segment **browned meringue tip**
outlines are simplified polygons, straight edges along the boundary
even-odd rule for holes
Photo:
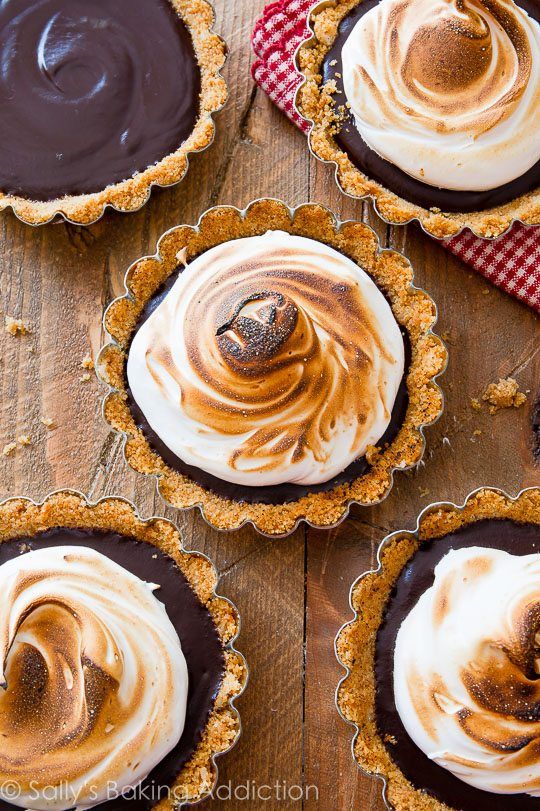
[[[241,628],[240,615],[235,605],[217,592],[219,576],[215,566],[204,553],[185,549],[179,529],[172,521],[160,516],[142,518],[134,504],[124,497],[108,495],[94,502],[77,490],[61,489],[51,492],[38,502],[24,496],[10,497],[0,503],[0,543],[38,533],[58,526],[104,530],[132,536],[139,540],[153,545],[174,559],[199,599],[211,614],[222,644],[225,666],[221,687],[202,738],[190,760],[183,766],[174,783],[171,794],[188,798],[181,802],[182,807],[199,803],[211,794],[217,784],[218,776],[217,758],[229,752],[237,743],[241,734],[241,719],[235,703],[245,690],[250,675],[243,655],[234,647]],[[170,798],[161,801],[158,807],[164,811],[172,811],[176,807]]]
[[[298,114],[311,125],[307,136],[309,152],[321,163],[334,166],[335,181],[340,191],[347,197],[371,202],[378,216],[388,225],[406,225],[416,221],[427,235],[440,240],[458,235],[468,228],[478,238],[492,240],[502,237],[517,223],[528,226],[540,225],[540,188],[502,206],[471,213],[446,213],[435,207],[429,210],[409,202],[364,174],[335,143],[333,134],[336,124],[331,95],[322,88],[320,70],[322,59],[333,43],[337,26],[343,17],[363,0],[321,0],[310,9],[307,24],[310,34],[297,48],[294,57],[295,70],[303,79],[295,94],[294,106]]]
[[[380,780],[383,800],[389,811],[425,806],[413,802],[420,793],[406,779],[390,757],[376,727],[374,706],[375,702],[374,664],[375,640],[392,588],[403,568],[424,541],[445,536],[475,521],[493,518],[507,518],[518,521],[540,524],[540,487],[525,488],[514,497],[494,487],[480,487],[470,493],[461,505],[450,502],[436,502],[424,508],[419,515],[414,530],[398,530],[385,537],[379,545],[375,568],[360,575],[353,583],[350,590],[349,603],[354,616],[341,627],[336,636],[334,646],[336,658],[345,671],[336,688],[335,701],[338,714],[355,729],[351,745],[353,759],[363,774]],[[453,811],[446,805],[432,799],[429,808]]]
[[[169,188],[180,184],[187,175],[191,156],[204,152],[213,144],[216,132],[215,115],[221,111],[227,102],[229,89],[221,72],[227,59],[228,51],[226,43],[213,29],[215,22],[215,13],[211,0],[171,0],[177,11],[187,24],[193,38],[202,78],[201,110],[193,131],[186,141],[175,151],[133,177],[91,194],[72,196],[41,202],[17,196],[0,194],[0,212],[10,209],[22,223],[33,226],[45,225],[64,221],[73,225],[90,226],[101,220],[108,208],[121,213],[135,213],[145,206],[150,198],[153,188]]]
[[[426,292],[414,286],[412,266],[403,255],[391,250],[382,250],[373,230],[362,222],[339,222],[333,213],[319,204],[308,204],[292,209],[279,200],[263,199],[252,202],[243,212],[232,206],[219,206],[204,213],[196,226],[180,225],[166,232],[159,240],[156,254],[139,259],[128,269],[125,281],[126,293],[111,303],[104,314],[104,328],[113,340],[100,351],[96,369],[98,377],[110,387],[103,404],[104,421],[122,435],[125,460],[136,471],[157,477],[158,492],[172,506],[178,509],[198,508],[205,521],[214,529],[229,531],[250,524],[261,534],[271,538],[287,537],[303,522],[314,528],[334,528],[346,518],[352,505],[371,506],[385,499],[391,490],[395,471],[409,469],[421,461],[425,448],[424,429],[439,419],[443,409],[443,393],[435,381],[447,366],[448,352],[433,330],[437,317],[436,305]],[[398,323],[408,332],[412,347],[412,360],[407,375],[410,401],[405,421],[396,438],[386,450],[374,449],[370,471],[352,483],[338,486],[327,492],[310,494],[299,500],[283,504],[239,503],[218,496],[173,470],[153,451],[134,421],[127,403],[125,368],[130,341],[144,304],[178,266],[179,255],[188,260],[218,244],[243,237],[263,234],[269,230],[281,230],[311,238],[340,250],[358,263],[387,295]]]

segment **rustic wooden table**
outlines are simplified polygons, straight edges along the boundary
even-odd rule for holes
[[[371,566],[377,545],[389,530],[412,527],[421,508],[441,498],[459,501],[480,484],[498,485],[513,493],[540,480],[533,456],[532,405],[540,376],[540,341],[538,322],[533,313],[490,286],[414,227],[386,227],[368,206],[344,198],[335,187],[332,170],[310,158],[304,137],[254,88],[250,76],[250,33],[264,0],[216,0],[217,28],[231,47],[226,72],[231,99],[218,120],[218,137],[212,149],[194,159],[186,181],[176,188],[155,193],[148,205],[135,215],[108,214],[97,224],[87,229],[61,224],[31,229],[7,213],[0,218],[2,314],[23,318],[32,334],[16,338],[1,332],[1,446],[26,433],[33,443],[0,460],[0,497],[25,494],[38,498],[63,485],[79,489],[93,498],[117,493],[135,501],[143,515],[162,513],[180,523],[187,546],[205,551],[220,568],[222,592],[237,602],[244,623],[238,645],[247,657],[251,671],[250,685],[239,703],[245,729],[237,749],[220,761],[220,784],[244,791],[247,784],[252,800],[229,800],[228,808],[263,808],[382,809],[379,784],[359,774],[350,756],[351,730],[335,711],[334,692],[342,671],[334,659],[333,640],[340,625],[350,617],[348,594],[352,579]],[[323,202],[343,218],[365,219],[378,233],[382,243],[404,252],[413,261],[417,283],[431,293],[440,309],[438,332],[446,334],[451,362],[442,383],[447,398],[445,416],[427,432],[425,466],[397,477],[392,495],[378,508],[358,510],[336,531],[314,531],[301,527],[287,541],[261,539],[250,527],[226,536],[209,529],[195,511],[178,515],[157,497],[153,482],[130,471],[122,458],[120,438],[109,432],[101,417],[102,388],[94,378],[84,382],[81,361],[88,352],[95,356],[104,340],[101,319],[104,306],[123,290],[123,275],[132,260],[154,251],[159,234],[179,222],[193,223],[207,207],[224,202],[242,206],[261,196],[280,197],[292,206],[308,201]],[[470,409],[470,398],[478,396],[488,382],[513,374],[530,394],[527,406],[490,415]],[[40,421],[43,416],[53,419],[57,427],[49,432]],[[252,799],[258,788],[271,799]],[[217,798],[201,807],[219,807]],[[311,787],[297,800],[301,786]]]

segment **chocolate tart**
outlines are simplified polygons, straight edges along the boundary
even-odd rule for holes
[[[25,0],[22,4],[4,4],[0,12],[0,51],[4,68],[0,85],[0,131],[4,157],[0,161],[0,209],[11,208],[22,221],[37,226],[59,217],[83,226],[98,221],[107,206],[123,212],[135,211],[147,202],[153,186],[169,186],[180,182],[187,172],[189,155],[204,150],[213,142],[215,127],[212,115],[221,109],[227,98],[227,87],[220,73],[226,57],[226,43],[212,31],[214,12],[208,0],[144,0],[135,4],[127,0],[112,4],[99,0],[77,5],[63,0]]]
[[[308,24],[313,36],[300,45],[296,57],[297,69],[305,79],[296,96],[296,109],[311,125],[309,140],[311,152],[321,161],[334,164],[336,180],[342,192],[352,197],[372,199],[378,214],[389,224],[403,224],[417,220],[425,232],[437,238],[453,236],[468,227],[477,237],[494,238],[501,236],[516,222],[531,225],[540,224],[540,163],[534,166],[520,178],[490,191],[472,192],[444,190],[417,180],[392,163],[382,158],[365,143],[356,128],[352,114],[345,104],[341,49],[355,23],[380,0],[325,0],[314,6],[310,12]],[[521,6],[535,19],[540,20],[540,10],[534,0],[517,0],[517,4]]]
[[[112,388],[104,403],[104,416],[109,425],[125,436],[125,457],[132,469],[148,475],[157,475],[160,495],[175,508],[199,507],[205,520],[215,528],[231,531],[250,521],[260,533],[273,537],[287,535],[303,520],[317,527],[331,527],[345,518],[352,503],[370,505],[381,501],[391,490],[394,471],[418,464],[424,452],[424,427],[439,418],[443,405],[442,394],[434,380],[446,367],[447,353],[440,339],[431,332],[436,319],[436,307],[427,294],[413,286],[413,274],[409,262],[395,251],[381,250],[375,233],[363,223],[351,222],[340,224],[328,210],[319,205],[305,205],[293,211],[277,200],[254,201],[244,212],[232,207],[219,207],[206,212],[195,227],[184,225],[172,229],[160,238],[156,255],[135,261],[126,275],[127,294],[110,304],[103,323],[114,341],[102,349],[97,366],[98,376]],[[386,297],[410,350],[401,396],[397,398],[391,431],[379,448],[371,447],[365,458],[354,463],[344,473],[322,486],[279,485],[275,487],[235,487],[181,464],[152,433],[130,394],[125,370],[132,337],[179,272],[179,261],[188,262],[211,248],[239,238],[264,234],[269,230],[280,230],[312,239],[337,249],[364,269]]]
[[[338,686],[336,700],[339,713],[357,729],[353,743],[353,756],[363,771],[383,781],[383,796],[388,807],[397,811],[420,809],[424,811],[527,811],[537,807],[538,799],[527,794],[499,794],[473,787],[427,757],[408,735],[397,710],[394,696],[393,657],[397,632],[420,596],[433,584],[435,567],[447,552],[476,546],[507,551],[518,556],[540,552],[540,488],[523,490],[515,499],[496,489],[486,488],[473,492],[461,507],[448,503],[432,504],[421,513],[415,531],[396,531],[383,541],[378,552],[378,568],[360,577],[351,588],[351,605],[356,617],[341,629],[336,638],[336,655],[347,672]]]
[[[244,659],[233,647],[239,630],[239,616],[233,604],[216,593],[218,577],[215,568],[203,554],[184,550],[179,531],[170,521],[160,518],[141,519],[133,506],[125,499],[109,497],[93,503],[77,492],[65,490],[50,494],[43,502],[36,503],[26,498],[12,498],[0,504],[0,565],[31,550],[60,546],[83,546],[99,552],[144,581],[159,584],[158,595],[181,641],[189,676],[188,700],[184,730],[179,742],[150,773],[138,789],[106,801],[100,807],[112,811],[131,808],[146,811],[151,808],[170,809],[199,802],[211,792],[217,781],[216,757],[230,750],[240,736],[240,719],[233,702],[244,689],[247,679],[247,669]],[[1,811],[14,811],[15,806],[0,798]]]

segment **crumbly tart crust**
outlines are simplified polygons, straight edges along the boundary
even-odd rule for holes
[[[331,527],[345,518],[352,503],[371,505],[383,499],[391,488],[394,470],[408,468],[420,462],[424,449],[423,429],[440,417],[444,399],[435,379],[446,368],[447,352],[442,342],[432,331],[436,318],[436,306],[427,294],[413,286],[413,271],[407,259],[396,251],[381,250],[375,233],[365,224],[356,222],[338,223],[332,213],[320,205],[309,204],[292,211],[282,202],[268,199],[254,202],[243,212],[233,207],[219,207],[206,212],[196,226],[179,226],[168,231],[159,241],[157,255],[140,259],[131,266],[126,277],[127,295],[114,301],[105,313],[105,326],[114,341],[102,349],[97,366],[98,375],[112,388],[104,403],[104,417],[111,426],[125,435],[125,457],[130,466],[141,473],[157,475],[160,494],[174,507],[184,509],[198,506],[209,525],[219,529],[233,530],[250,521],[260,533],[273,537],[288,535],[303,519],[315,527]],[[217,495],[170,468],[153,450],[135,423],[127,402],[125,368],[131,339],[144,305],[182,261],[188,261],[211,247],[233,239],[262,234],[271,229],[282,230],[326,243],[350,257],[369,273],[390,301],[396,319],[408,332],[412,349],[412,357],[407,379],[409,405],[405,421],[396,438],[388,448],[371,448],[367,455],[372,469],[355,481],[321,493],[312,493],[296,501],[284,504],[240,503]]]
[[[483,519],[510,519],[518,523],[540,524],[540,488],[532,488],[524,491],[515,499],[496,489],[487,488],[476,491],[469,496],[463,506],[447,503],[433,504],[421,513],[415,532],[395,532],[382,542],[378,552],[378,568],[360,577],[353,586],[351,592],[351,605],[356,618],[340,630],[336,640],[336,655],[348,673],[339,684],[336,697],[338,709],[343,717],[357,728],[353,744],[353,755],[359,766],[370,775],[380,777],[384,784],[383,795],[388,807],[400,811],[459,811],[415,788],[394,762],[377,729],[375,709],[375,658],[377,633],[384,616],[386,605],[403,568],[426,540],[441,538],[467,525]]]
[[[343,192],[354,197],[371,197],[378,213],[389,224],[403,224],[417,219],[425,231],[438,239],[455,235],[465,228],[469,228],[478,236],[484,238],[496,238],[508,230],[516,220],[529,225],[540,225],[540,188],[499,207],[471,213],[446,213],[437,208],[426,209],[407,201],[368,177],[354,165],[346,153],[339,148],[334,137],[343,114],[332,93],[334,89],[332,82],[322,83],[322,62],[335,41],[341,20],[363,0],[323,0],[311,10],[309,21],[313,36],[301,45],[297,53],[297,67],[305,80],[298,92],[296,102],[300,114],[312,124],[309,140],[312,153],[322,161],[336,164],[336,181]]]
[[[0,504],[0,543],[33,535],[57,526],[110,531],[130,536],[156,547],[174,559],[200,600],[211,614],[222,643],[225,659],[225,670],[220,690],[202,738],[195,752],[179,773],[168,798],[161,800],[155,807],[156,811],[171,811],[175,810],[174,797],[185,797],[187,804],[199,802],[212,791],[217,779],[216,757],[230,750],[238,740],[240,733],[240,717],[232,702],[242,693],[247,681],[247,666],[242,656],[233,646],[239,631],[239,616],[234,606],[226,599],[216,594],[217,572],[209,560],[202,554],[184,550],[180,533],[176,526],[164,518],[141,519],[132,504],[122,498],[105,498],[96,503],[89,502],[81,493],[65,490],[52,493],[40,504],[25,498],[12,498]]]
[[[227,49],[225,42],[212,30],[214,23],[214,12],[209,0],[170,0],[191,34],[195,52],[201,75],[200,113],[192,133],[178,149],[133,177],[110,186],[96,193],[65,197],[43,202],[0,193],[0,210],[11,208],[19,219],[30,225],[39,225],[49,222],[58,216],[79,225],[89,225],[99,220],[108,206],[122,212],[138,211],[148,200],[153,186],[165,187],[179,183],[187,173],[190,154],[200,152],[211,145],[215,134],[213,115],[221,109],[227,100],[227,85],[220,73],[226,59]]]

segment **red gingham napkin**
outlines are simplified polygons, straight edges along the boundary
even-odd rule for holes
[[[308,10],[314,5],[313,0],[277,0],[267,5],[253,32],[252,43],[257,58],[252,67],[252,74],[255,81],[277,106],[306,134],[310,126],[298,113],[294,106],[295,94],[301,80],[294,66],[294,55],[298,45],[310,35],[307,25]],[[526,227],[516,223],[506,235],[495,240],[485,240],[475,237],[468,228],[458,236],[441,241],[444,246],[494,284],[540,313],[540,227]]]

